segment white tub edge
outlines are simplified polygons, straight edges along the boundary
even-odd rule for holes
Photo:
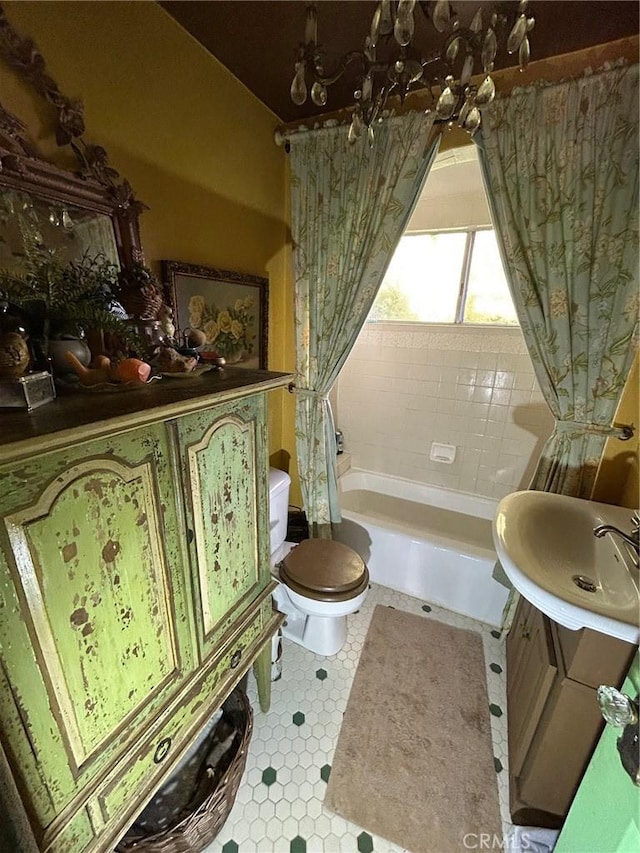
[[[372,517],[353,510],[343,510],[342,515],[346,523],[355,527],[345,527],[344,536],[338,539],[359,550],[359,533],[354,540],[352,534],[360,528],[366,532],[370,553],[366,555],[359,551],[368,562],[372,582],[438,605],[493,626],[499,626],[508,592],[492,578],[493,566],[497,557],[495,551],[466,543],[414,527]],[[469,493],[459,492],[360,469],[350,469],[338,479],[341,494],[357,489],[374,492],[492,521],[498,501]],[[403,557],[398,571],[398,556],[402,551]]]
[[[437,548],[455,551],[460,546],[461,541],[447,536],[435,534],[431,531],[426,534],[418,528],[398,523],[388,519],[380,520],[352,510],[343,510],[342,515],[344,519],[357,522],[365,526],[374,526],[405,537],[416,543],[427,542]],[[485,548],[464,541],[464,555],[472,559],[496,561],[497,555],[494,548]]]
[[[487,520],[493,520],[498,502],[498,500],[466,492],[452,490],[441,487],[420,483],[391,475],[383,474],[362,469],[350,468],[338,480],[340,492],[356,490],[367,490],[391,496],[483,518]]]

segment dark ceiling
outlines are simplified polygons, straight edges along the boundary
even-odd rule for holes
[[[297,46],[304,36],[306,0],[186,0],[186,2],[160,2],[170,14],[284,122],[290,122],[342,108],[352,103],[354,84],[345,78],[330,88],[327,106],[319,109],[310,100],[298,107],[292,103],[289,95]],[[531,37],[532,61],[619,39],[639,32],[639,0],[531,0],[528,9],[537,19]],[[376,6],[375,0],[319,0],[318,5],[318,39],[327,54],[327,67],[331,66],[331,58],[362,46]],[[436,49],[441,38],[417,10],[416,42],[426,54]],[[482,4],[488,9],[492,4],[452,0],[463,22]],[[505,52],[496,57],[496,68],[504,68],[518,63]]]

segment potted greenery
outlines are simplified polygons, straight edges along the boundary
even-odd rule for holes
[[[27,248],[24,273],[0,269],[0,296],[20,311],[32,340],[39,341],[43,356],[55,358],[55,352],[61,349],[71,349],[81,362],[88,363],[89,351],[83,341],[85,334],[92,331],[97,339],[108,333],[115,337],[127,348],[140,349],[140,341],[137,333],[128,321],[127,314],[117,300],[120,269],[101,254],[92,257],[86,254],[78,260],[61,263],[55,252],[33,244]],[[65,373],[69,369],[62,356],[59,363]],[[59,347],[58,341],[67,341],[66,346]]]

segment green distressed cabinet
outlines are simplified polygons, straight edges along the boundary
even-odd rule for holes
[[[188,538],[192,544],[194,562],[197,566],[197,606],[195,610],[199,655],[203,660],[216,648],[219,638],[265,583],[260,569],[269,559],[269,544],[267,538],[258,536],[258,510],[268,502],[267,485],[263,473],[268,470],[263,397],[252,397],[237,403],[229,403],[219,407],[213,420],[207,413],[198,412],[180,419],[176,423],[181,465],[188,487],[185,491]],[[217,532],[222,528],[226,532],[222,538]]]
[[[122,833],[248,667],[254,664],[262,707],[269,707],[270,639],[281,617],[272,610],[269,552],[265,391],[287,383],[289,376],[237,370],[233,381],[214,377],[191,388],[142,389],[124,396],[140,400],[98,400],[90,408],[69,397],[40,410],[40,417],[8,414],[0,454],[0,730],[10,777],[0,788],[16,787],[29,826],[32,849],[54,853],[88,853],[111,850]],[[74,406],[83,424],[73,425]]]

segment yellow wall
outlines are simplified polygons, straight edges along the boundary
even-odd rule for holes
[[[48,69],[65,95],[85,101],[86,139],[104,145],[115,168],[130,181],[138,197],[150,207],[141,217],[141,235],[147,262],[157,270],[160,259],[173,259],[270,277],[269,368],[289,371],[294,367],[291,287],[288,274],[288,231],[285,206],[285,152],[272,141],[277,118],[156,4],[151,2],[9,2],[2,5],[17,32],[32,37],[46,59]],[[0,71],[0,100],[33,128],[34,115],[51,126],[53,111],[3,67]],[[283,447],[283,408],[290,405],[285,391],[270,394],[270,451]],[[41,139],[43,150],[48,150],[46,137]],[[286,429],[290,441],[293,426]]]

